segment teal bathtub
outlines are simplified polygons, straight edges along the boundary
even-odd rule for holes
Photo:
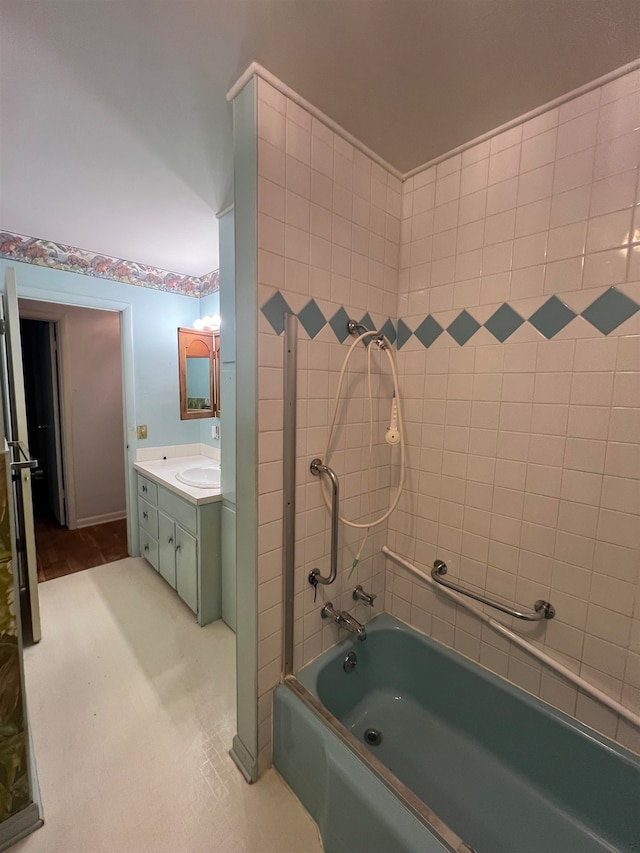
[[[276,690],[274,710],[274,764],[318,823],[327,853],[476,851],[480,853],[592,853],[640,851],[640,758],[565,715],[384,613],[367,624],[367,641],[344,640]],[[353,671],[345,673],[344,660],[350,651],[358,656]]]

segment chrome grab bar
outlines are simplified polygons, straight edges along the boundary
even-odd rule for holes
[[[431,572],[432,579],[437,583],[489,606],[516,618],[528,621],[536,621],[555,618],[555,609],[550,603],[543,600],[537,600],[534,605],[534,611],[519,611],[459,586],[449,581],[445,581],[443,577],[448,571],[446,564],[441,560],[436,559]]]
[[[319,583],[324,585],[331,584],[335,581],[337,575],[338,543],[339,499],[339,483],[337,475],[331,468],[323,464],[320,458],[315,458],[310,465],[310,470],[313,475],[318,476],[325,474],[329,477],[332,483],[331,526],[331,550],[330,573],[328,577],[323,577],[317,567],[310,572],[308,579],[309,583],[316,588]]]

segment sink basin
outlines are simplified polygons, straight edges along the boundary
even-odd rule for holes
[[[221,482],[221,474],[219,466],[209,465],[204,465],[187,469],[176,474],[176,479],[185,484],[199,488],[210,489],[219,487]]]

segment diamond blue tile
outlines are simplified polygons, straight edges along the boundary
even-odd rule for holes
[[[342,306],[331,319],[329,323],[340,343],[343,343],[349,336],[347,329],[347,324],[349,320],[349,316]]]
[[[405,345],[413,334],[411,330],[402,319],[398,319],[397,344],[397,348],[400,349]]]
[[[414,333],[420,342],[427,348],[433,344],[438,337],[442,334],[443,330],[442,326],[434,319],[432,315],[428,315],[422,323],[417,328]],[[399,329],[399,337],[400,335],[400,327]]]
[[[548,339],[552,338],[568,324],[571,320],[575,318],[576,314],[555,296],[551,296],[529,319],[529,322]]]
[[[480,324],[464,309],[447,328],[448,332],[461,347],[471,338],[480,327]]]
[[[640,310],[640,306],[623,293],[611,287],[582,312],[583,317],[605,335],[607,335]]]
[[[396,331],[393,323],[391,319],[387,319],[387,320],[379,330],[387,339],[392,345],[396,339]]]
[[[316,303],[312,298],[298,314],[298,318],[310,338],[314,338],[326,324],[326,320]]]
[[[495,338],[502,343],[509,337],[524,323],[524,319],[510,306],[505,303],[483,324]]]
[[[280,335],[284,330],[284,313],[294,313],[291,309],[286,301],[278,290],[262,307],[262,312],[277,334]]]
[[[369,313],[367,311],[360,321],[360,323],[368,330],[375,330],[376,327]],[[371,338],[366,336],[362,341],[365,346],[369,345]]]

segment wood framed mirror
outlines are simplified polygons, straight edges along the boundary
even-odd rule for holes
[[[180,419],[208,418],[218,416],[220,412],[219,387],[219,332],[198,331],[186,328],[178,328],[179,374],[180,398]]]

